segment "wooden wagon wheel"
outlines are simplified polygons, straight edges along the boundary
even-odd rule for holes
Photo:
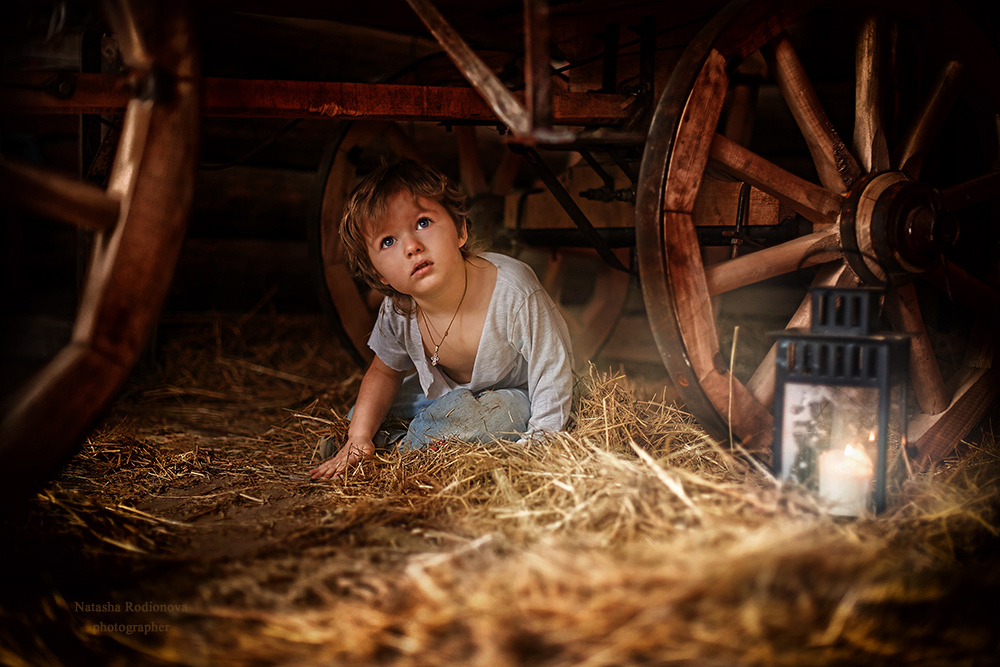
[[[814,265],[815,282],[846,284],[889,282],[885,308],[895,328],[915,333],[910,364],[920,413],[910,420],[910,440],[927,459],[945,456],[980,419],[1000,391],[1000,380],[993,364],[998,305],[996,262],[998,173],[995,115],[1000,108],[1000,63],[978,29],[956,7],[942,3],[907,3],[903,13],[882,12],[870,4],[842,38],[852,44],[846,70],[854,74],[853,148],[846,147],[793,44],[797,29],[807,23],[807,2],[739,1],[726,6],[689,45],[660,98],[642,163],[637,206],[637,241],[645,303],[661,356],[687,406],[717,439],[736,438],[751,450],[764,451],[772,438],[773,352],[754,361],[750,378],[728,373],[730,349],[721,346],[716,296]],[[699,191],[716,176],[746,183],[811,224],[812,233],[712,265],[704,262],[696,234]],[[739,63],[761,55],[798,128],[791,131],[804,138],[815,172],[796,175],[728,133],[720,118]],[[969,316],[971,325],[963,334],[964,358],[949,368],[935,332],[936,320],[954,320],[952,312]],[[797,295],[788,310],[795,314],[780,326],[808,326],[808,311]],[[972,114],[985,119],[983,136],[967,137]],[[907,51],[911,30],[926,30],[917,50]],[[918,76],[934,56],[937,80]],[[943,302],[950,315],[933,318],[929,306]],[[953,246],[959,226],[969,244]],[[984,162],[977,161],[980,147],[990,151]],[[967,314],[953,303],[969,305]],[[952,149],[966,138],[969,146]]]
[[[345,263],[339,230],[343,208],[360,175],[377,166],[381,158],[407,157],[438,163],[420,144],[396,123],[367,121],[341,124],[319,170],[314,217],[309,229],[311,252],[322,304],[346,349],[362,367],[371,361],[372,353],[366,343],[374,322],[383,296],[352,276]],[[453,128],[457,146],[459,180],[471,199],[477,239],[488,246],[496,237],[502,216],[503,196],[512,190],[520,159],[513,152],[505,152],[491,179],[485,177],[473,127],[460,125]],[[605,267],[595,258],[594,263],[598,264],[593,291],[587,303],[562,308],[572,332],[577,361],[582,363],[591,357],[609,336],[625,303],[629,276]],[[566,252],[549,253],[539,276],[553,294],[559,291]]]
[[[183,239],[194,188],[199,120],[198,66],[189,19],[176,3],[108,2],[107,18],[117,38],[135,93],[124,115],[119,146],[106,190],[34,168],[0,161],[7,202],[33,214],[71,223],[94,232],[85,280],[70,343],[22,389],[0,428],[0,495],[21,497],[42,481],[71,452],[120,389],[146,341],[167,292]]]

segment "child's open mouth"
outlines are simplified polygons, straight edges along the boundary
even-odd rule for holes
[[[433,264],[428,261],[422,261],[416,265],[410,275],[415,275],[425,269],[431,266]]]

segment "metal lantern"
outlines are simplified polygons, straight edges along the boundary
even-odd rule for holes
[[[774,472],[783,480],[798,484],[816,493],[832,514],[855,517],[867,510],[882,511],[886,505],[890,451],[895,463],[906,446],[906,387],[909,357],[909,335],[873,332],[877,319],[879,290],[872,288],[812,288],[812,325],[810,329],[791,329],[776,334],[777,351],[773,461]]]

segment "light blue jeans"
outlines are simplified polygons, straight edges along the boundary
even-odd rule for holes
[[[495,439],[518,440],[526,430],[530,414],[530,405],[526,391],[521,389],[507,389],[487,390],[475,393],[467,389],[456,389],[435,400],[428,399],[423,393],[418,379],[415,374],[404,379],[388,416],[411,420],[406,432],[400,431],[390,432],[384,442],[376,441],[376,445],[381,446],[398,442],[401,449],[415,449],[444,440],[455,439],[467,442],[488,442]],[[353,415],[353,406],[348,415],[349,420]]]

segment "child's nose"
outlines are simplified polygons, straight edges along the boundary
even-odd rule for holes
[[[422,251],[423,247],[421,243],[419,238],[414,235],[408,235],[406,242],[406,249],[408,255],[412,255],[417,252]]]

